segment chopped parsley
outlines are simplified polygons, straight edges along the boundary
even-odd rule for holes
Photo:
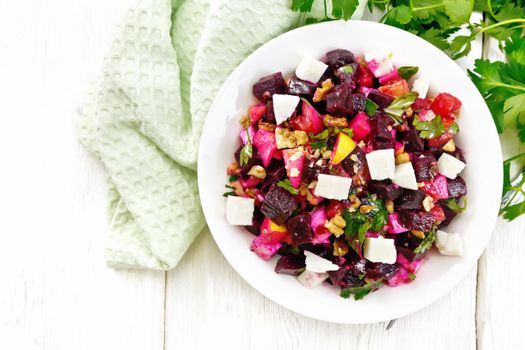
[[[292,195],[296,195],[299,193],[297,189],[293,187],[289,179],[287,179],[277,182],[277,186],[278,186],[286,190],[292,194]]]
[[[418,72],[418,67],[416,66],[403,66],[398,68],[398,72],[401,77],[401,78],[409,80],[408,79],[410,78]]]
[[[430,232],[426,235],[426,236],[422,241],[419,246],[414,249],[414,253],[417,254],[421,254],[429,250],[432,246],[435,240],[435,232],[434,230]]]
[[[367,295],[374,290],[379,289],[383,283],[383,279],[380,279],[373,282],[365,284],[366,285],[361,286],[345,288],[341,288],[340,296],[344,298],[349,298],[351,294],[354,296],[354,300],[361,300]]]

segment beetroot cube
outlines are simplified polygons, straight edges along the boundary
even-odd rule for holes
[[[465,196],[467,193],[467,188],[464,180],[459,176],[458,176],[454,179],[448,179],[448,192],[450,196],[450,197],[457,198]]]
[[[290,219],[287,224],[289,233],[290,233],[292,242],[295,245],[297,245],[311,242],[314,237],[314,233],[310,226],[310,216],[307,212],[296,216]]]
[[[253,86],[253,95],[262,102],[266,102],[271,99],[274,94],[282,94],[286,92],[287,85],[281,72],[277,72],[262,78],[257,82]]]
[[[341,67],[355,62],[355,57],[353,53],[347,50],[343,49],[337,49],[331,51],[326,54],[327,63],[333,71],[334,70]]]
[[[431,213],[426,212],[422,211],[406,210],[402,210],[398,213],[403,226],[410,230],[416,230],[424,232],[429,232],[433,227],[436,221],[435,216]]]
[[[412,190],[404,189],[402,195],[396,199],[395,204],[396,210],[419,210],[422,206],[422,202],[426,196],[424,192],[420,190]]]
[[[284,223],[291,215],[297,207],[297,202],[295,198],[286,190],[274,184],[267,193],[261,208],[261,212],[267,217],[276,223],[280,225]]]

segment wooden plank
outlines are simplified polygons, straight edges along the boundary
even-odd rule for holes
[[[448,294],[432,305],[414,314],[398,320],[389,331],[385,332],[386,323],[353,326],[332,324],[314,320],[298,315],[283,308],[266,299],[241,279],[222,256],[209,233],[200,235],[187,254],[176,268],[168,274],[166,305],[166,349],[187,348],[203,349],[210,348],[253,349],[375,349],[413,348],[440,349],[476,349],[475,323],[476,269],[469,273],[463,281]],[[481,56],[481,37],[473,46],[473,53],[459,63],[464,67],[470,67],[474,59]],[[378,19],[378,13],[373,16],[367,15],[366,19]]]
[[[110,43],[112,30],[123,12],[124,0],[109,2],[103,0],[81,1],[54,1],[33,0],[25,3],[12,2],[0,4],[0,45],[4,48],[1,59],[0,75],[5,83],[0,87],[3,98],[0,107],[3,134],[0,140],[2,166],[0,186],[0,279],[0,349],[163,349],[164,272],[114,271],[104,265],[103,247],[107,224],[105,214],[105,185],[102,167],[76,141],[75,114],[88,82],[100,68],[102,58]]]
[[[521,296],[525,287],[523,279],[522,261],[525,254],[525,247],[522,242],[525,229],[525,216],[510,223],[499,220],[489,244],[479,262],[477,302],[477,341],[479,350],[492,349],[525,349],[525,339],[521,336],[523,327],[522,317],[525,313],[525,302]],[[514,132],[507,132],[501,136],[504,159],[518,153],[520,147]],[[504,56],[498,47],[497,41],[492,38],[484,42],[484,49],[485,57],[491,60],[502,60]],[[525,147],[521,144],[521,152],[525,152]]]

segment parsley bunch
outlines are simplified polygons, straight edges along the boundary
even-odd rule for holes
[[[445,52],[453,59],[457,59],[470,53],[472,41],[479,35],[487,35],[497,39],[506,56],[506,62],[481,59],[476,60],[474,70],[467,72],[482,94],[492,114],[499,133],[509,128],[517,130],[520,141],[525,144],[525,0],[368,0],[368,8],[372,12],[375,7],[385,12],[381,22],[406,30],[428,41]],[[500,213],[506,220],[511,220],[525,213],[525,152],[504,161],[504,179],[502,209]],[[307,18],[306,23],[337,19],[349,19],[357,7],[359,0],[332,0],[332,14],[328,16],[327,0],[323,0],[324,8],[324,19]],[[433,123],[423,122],[414,126],[429,137],[439,135],[446,131],[437,117]],[[306,13],[310,12],[315,0],[292,0],[292,10]],[[522,166],[517,177],[513,179],[510,174],[510,162],[519,160]],[[366,113],[373,116],[379,106],[367,99]],[[470,18],[473,11],[480,11],[483,15],[483,21],[471,23]],[[414,67],[400,67],[400,74],[408,76],[415,73]],[[399,108],[391,108],[387,113],[394,119],[398,118]],[[454,125],[449,132],[456,130]],[[461,36],[457,32],[462,29]]]

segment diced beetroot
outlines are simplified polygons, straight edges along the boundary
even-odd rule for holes
[[[427,98],[423,99],[419,98],[416,98],[416,99],[412,105],[411,104],[411,109],[412,107],[413,111],[418,112],[420,111],[428,108],[432,102],[433,101]]]
[[[435,219],[435,221],[441,222],[441,221],[445,220],[446,216],[442,208],[438,205],[434,205],[434,207],[428,212],[433,215]]]
[[[360,86],[371,87],[373,86],[373,81],[374,77],[372,71],[370,70],[362,57],[359,57],[357,60],[359,64],[358,71],[359,69],[359,78],[358,83]]]
[[[399,266],[399,270],[389,279],[386,282],[389,286],[394,287],[398,286],[402,284],[410,283],[412,280],[410,279],[408,270],[401,266]]]
[[[365,154],[363,150],[358,146],[350,153],[350,156],[346,158],[341,162],[341,166],[348,175],[353,176],[363,171],[366,162],[365,159]]]
[[[297,207],[297,202],[293,195],[286,190],[280,187],[273,184],[270,188],[267,193],[264,201],[262,205],[261,210],[262,214],[269,218],[274,222],[278,224],[283,224],[292,214]]]
[[[383,109],[387,107],[391,104],[394,99],[393,97],[389,95],[378,90],[371,90],[367,97],[374,102],[381,108]]]
[[[405,145],[405,150],[411,152],[422,152],[424,149],[424,142],[419,133],[415,128],[411,127],[408,130],[402,133],[402,139],[406,142]]]
[[[354,141],[358,142],[364,139],[371,131],[371,127],[368,116],[365,112],[360,111],[354,118],[350,121],[349,126],[353,131],[353,137],[352,137]]]
[[[266,113],[267,108],[266,104],[262,103],[258,103],[260,104],[256,104],[249,107],[248,112],[251,124],[254,124],[258,122]]]
[[[299,79],[293,76],[288,83],[287,94],[293,95],[310,97],[313,96],[316,90],[317,86],[315,83],[310,82]]]
[[[302,272],[305,270],[305,257],[303,253],[295,255],[291,254],[282,256],[277,262],[275,268],[276,273],[286,274],[294,276],[298,276]]]
[[[443,203],[439,203],[440,208],[442,209],[445,217],[445,219],[440,223],[440,227],[446,226],[450,224],[451,222],[458,214],[447,206],[447,205]]]
[[[364,94],[366,98],[367,97],[368,97],[371,92],[374,91],[378,91],[375,89],[364,86],[362,86],[357,90],[360,92]]]
[[[412,162],[416,177],[417,181],[428,181],[432,180],[435,172],[436,172],[437,162],[432,153],[430,152],[426,152],[413,155]]]
[[[408,229],[404,227],[401,223],[399,219],[399,214],[397,213],[392,213],[388,215],[388,221],[386,231],[388,233],[396,234],[408,231]]]
[[[326,210],[326,218],[331,219],[337,215],[341,215],[342,212],[344,208],[344,206],[342,202],[337,200],[330,200]]]
[[[353,265],[348,264],[337,270],[329,272],[331,282],[335,285],[345,288],[352,287],[356,287],[364,285],[366,283],[355,274]]]
[[[242,143],[245,144],[249,141],[248,140],[246,129],[243,128],[240,132],[239,136],[240,136]],[[253,141],[256,131],[252,126],[250,126],[247,128],[250,138],[250,139],[253,143]]]
[[[313,240],[314,236],[313,230],[310,226],[310,216],[308,213],[304,213],[295,216],[289,220],[287,224],[289,233],[290,233],[293,244],[297,245],[311,242]]]
[[[453,113],[456,113],[460,109],[461,105],[461,101],[452,95],[447,93],[439,93],[435,98],[430,107],[436,114],[442,117],[451,117]]]
[[[240,178],[240,182],[244,189],[256,187],[259,183],[261,183],[262,179],[253,176],[249,176],[245,179]]]
[[[392,82],[388,84],[381,86],[378,90],[389,95],[394,97],[398,97],[407,93],[410,92],[407,81],[403,79],[402,79],[395,82]]]
[[[457,198],[465,196],[467,193],[467,188],[464,180],[459,176],[457,176],[456,179],[450,180],[449,179],[447,183],[448,185],[448,192],[450,196],[450,197]]]
[[[302,115],[290,118],[290,125],[296,130],[301,130],[310,133],[316,134],[322,131],[324,128],[323,122],[319,114],[316,109],[305,100],[303,100],[302,105]]]
[[[423,257],[416,259],[412,261],[408,260],[403,254],[398,254],[397,259],[397,263],[404,268],[409,272],[414,274],[418,272],[423,263],[426,259]]]
[[[291,183],[294,188],[299,188],[301,182],[303,169],[305,158],[305,154],[303,150],[299,148],[293,149],[286,149],[282,151],[283,155],[284,163],[287,173],[288,178],[289,178]]]
[[[329,243],[329,237],[332,235],[324,225],[326,221],[326,212],[325,207],[317,207],[317,209],[310,214],[311,220],[311,226],[314,232],[314,237],[312,241],[313,244],[324,244]]]
[[[278,72],[264,77],[254,84],[252,91],[254,96],[262,102],[266,102],[272,98],[273,94],[283,94],[286,90],[287,86],[283,76],[281,72]]]
[[[282,151],[278,149],[274,152],[273,157],[274,158],[278,160],[282,160],[283,158]]]
[[[253,138],[253,142],[265,167],[269,165],[272,158],[274,154],[277,150],[277,147],[274,133],[263,129],[259,129],[255,134]]]
[[[421,209],[422,203],[425,197],[425,193],[420,190],[412,190],[404,189],[402,195],[395,200],[395,208],[398,210],[417,210]]]
[[[379,80],[380,84],[384,84],[397,81],[401,79],[401,78],[396,68],[394,70],[380,77],[379,76]]]
[[[435,215],[422,211],[404,210],[399,212],[399,217],[402,225],[410,230],[416,230],[425,232],[429,232],[432,228],[435,222],[437,221]]]
[[[397,155],[404,152],[404,144],[397,141],[394,144],[394,148],[396,156]]]
[[[351,64],[355,62],[355,57],[353,53],[348,50],[342,49],[338,49],[330,51],[326,54],[327,62],[325,62],[329,65],[332,70]]]
[[[394,184],[389,180],[384,180],[382,181],[369,181],[368,185],[368,189],[371,193],[375,193],[379,197],[386,200],[394,200],[404,193],[402,188]]]
[[[335,71],[335,75],[339,80],[342,83],[349,83],[349,86],[353,86],[354,88],[356,87],[359,73],[358,69],[358,65],[357,63],[353,63],[341,67],[339,68]]]
[[[282,241],[288,234],[287,225],[279,225],[273,222],[267,217],[265,217],[260,228],[260,237],[262,237],[262,242],[266,244],[274,244]]]
[[[250,249],[258,255],[262,259],[266,261],[273,257],[282,246],[282,243],[265,243],[264,238],[260,236],[258,236],[252,241]]]
[[[426,194],[430,196],[436,201],[449,198],[447,178],[442,175],[437,175],[433,181],[425,181],[423,189]]]
[[[376,280],[381,278],[388,279],[390,278],[398,271],[399,267],[397,264],[375,263],[371,263],[367,265],[368,270],[366,273],[366,278],[372,279]]]
[[[431,110],[422,110],[417,116],[419,120],[424,121],[428,121],[433,120],[436,116],[436,114]]]

